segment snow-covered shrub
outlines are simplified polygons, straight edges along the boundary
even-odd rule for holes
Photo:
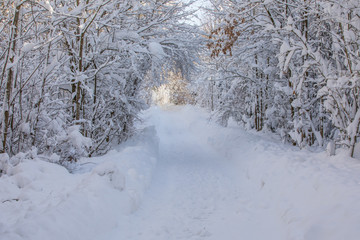
[[[92,144],[92,140],[89,138],[83,136],[80,131],[80,125],[75,125],[70,127],[69,127],[65,133],[61,136],[58,139],[58,143],[57,147],[56,152],[61,158],[63,163],[67,161],[72,162],[77,161],[80,157],[88,155],[88,151]]]

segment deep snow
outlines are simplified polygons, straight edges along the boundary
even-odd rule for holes
[[[360,161],[346,157],[346,153],[339,152],[336,156],[328,157],[324,152],[314,153],[284,144],[274,136],[247,132],[234,125],[224,128],[209,122],[207,112],[193,106],[173,107],[164,108],[154,107],[144,113],[145,126],[155,126],[157,137],[151,127],[147,127],[140,139],[136,139],[100,158],[84,159],[76,174],[70,174],[59,166],[37,160],[26,160],[14,167],[9,167],[8,173],[0,178],[0,239],[97,239],[116,240],[187,239],[306,240],[351,240],[360,239]]]

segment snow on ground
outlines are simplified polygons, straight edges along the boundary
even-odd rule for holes
[[[76,174],[69,174],[63,167],[37,160],[25,160],[16,166],[8,169],[7,174],[0,177],[0,239],[65,239],[148,240],[196,239],[297,240],[354,240],[360,237],[360,161],[346,157],[345,152],[329,158],[325,153],[313,153],[283,144],[274,136],[248,132],[234,125],[224,128],[209,122],[207,113],[195,106],[160,108],[155,106],[144,113],[145,126],[155,125],[158,139],[152,127],[147,127],[140,139],[135,139],[102,157],[83,160]]]
[[[208,114],[199,108],[187,107],[170,107],[165,111],[159,108],[153,108],[147,113],[149,121],[156,126],[160,142],[160,156],[152,183],[139,210],[128,216],[123,216],[114,230],[104,234],[102,239],[166,240],[173,239],[230,239],[263,240],[322,240],[359,239],[360,233],[360,163],[356,160],[346,158],[344,154],[328,158],[325,153],[313,153],[284,144],[272,136],[246,132],[237,127],[223,128],[207,122]]]
[[[45,239],[58,240],[80,240],[99,239],[98,234],[112,229],[116,224],[119,215],[128,214],[136,210],[139,204],[146,187],[150,183],[151,174],[156,162],[158,154],[158,141],[153,128],[149,127],[142,132],[141,138],[136,139],[117,150],[113,150],[104,156],[81,160],[77,173],[71,174],[64,168],[58,165],[40,160],[36,155],[33,159],[25,158],[16,166],[9,165],[5,175],[0,178],[0,240],[41,240]]]

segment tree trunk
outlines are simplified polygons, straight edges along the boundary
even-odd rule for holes
[[[8,134],[8,130],[11,118],[10,114],[11,114],[10,110],[11,98],[13,88],[14,78],[14,72],[13,70],[14,66],[12,66],[8,69],[7,74],[6,86],[3,104],[2,121],[2,148],[0,152],[5,153],[6,149]],[[20,3],[17,7],[16,5],[13,21],[11,25],[10,39],[9,44],[8,53],[10,64],[14,63],[15,56],[14,56],[16,49],[16,40],[18,33],[18,25],[20,13],[21,5]]]

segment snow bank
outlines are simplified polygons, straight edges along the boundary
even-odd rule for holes
[[[236,127],[226,130],[229,134],[223,134],[223,138],[217,138],[212,144],[237,165],[239,177],[242,184],[241,190],[244,197],[252,205],[246,207],[246,211],[252,212],[252,219],[268,219],[266,224],[272,224],[278,221],[277,225],[285,235],[284,239],[305,240],[332,240],[345,239],[352,240],[359,239],[360,227],[360,163],[355,159],[349,158],[346,151],[339,150],[336,156],[328,156],[326,152],[317,153],[299,149],[282,143],[275,136],[252,132],[245,132]],[[271,239],[270,229],[269,233],[264,234],[264,238]]]
[[[74,174],[70,174],[66,169],[59,165],[43,161],[38,158],[33,159],[22,158],[17,165],[11,165],[5,156],[2,162],[7,165],[0,180],[0,239],[9,239],[13,240],[22,239],[51,239],[55,240],[97,239],[98,234],[102,233],[116,226],[119,215],[128,214],[136,209],[149,182],[158,157],[158,140],[154,128],[148,127],[141,133],[139,137],[101,157],[81,160],[79,167]]]

